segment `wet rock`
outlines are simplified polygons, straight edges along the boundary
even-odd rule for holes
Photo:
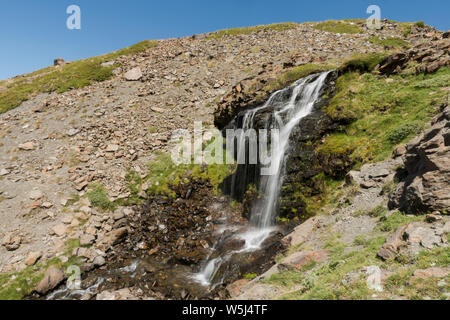
[[[49,267],[45,273],[44,278],[36,285],[35,290],[37,292],[43,295],[49,292],[57,287],[65,278],[64,272],[53,265]]]
[[[119,243],[124,240],[128,233],[128,229],[125,227],[123,227],[116,230],[111,231],[107,236],[107,240],[110,245],[115,245]]]
[[[96,256],[98,257],[94,258],[93,263],[96,267],[100,267],[106,264],[106,262],[105,258],[101,256]]]

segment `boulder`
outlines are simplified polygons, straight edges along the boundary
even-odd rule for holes
[[[444,111],[433,120],[432,127],[420,136],[414,139],[406,145],[406,152],[402,157],[403,162],[407,171],[407,177],[399,184],[390,197],[389,204],[390,209],[398,208],[411,213],[427,213],[435,211],[448,211],[450,208],[450,176],[450,107],[446,107]]]
[[[124,78],[128,81],[137,81],[141,79],[143,75],[141,69],[138,67],[137,67],[130,70],[124,74]]]
[[[35,264],[42,256],[42,251],[38,251],[36,252],[31,252],[25,260],[25,264],[28,266],[31,266]]]
[[[57,287],[65,278],[64,272],[53,265],[49,267],[45,273],[44,278],[36,285],[35,290],[37,292],[42,295],[43,295],[49,292]]]

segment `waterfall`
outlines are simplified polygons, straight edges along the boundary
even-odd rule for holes
[[[269,131],[275,129],[279,131],[279,141],[273,144],[271,150],[271,175],[259,176],[257,181],[260,197],[251,209],[250,220],[250,229],[235,236],[246,241],[244,247],[234,253],[258,250],[274,229],[280,190],[283,183],[285,166],[289,153],[289,142],[292,131],[299,124],[301,120],[312,112],[315,104],[320,96],[323,87],[329,72],[325,72],[318,75],[314,74],[298,80],[293,85],[273,93],[264,105],[248,111],[242,116],[242,121],[236,121],[233,128],[245,131],[251,129],[265,129]],[[239,164],[234,174],[231,178],[231,194],[234,198],[237,192],[242,192],[247,186],[249,181],[253,181],[254,177],[249,176],[249,171],[258,174],[260,170],[249,170],[250,164]],[[194,276],[197,281],[205,285],[210,285],[218,270],[231,254],[207,260],[200,272]],[[245,133],[237,137],[237,159],[245,156],[248,150]],[[257,115],[264,115],[263,122],[259,121],[257,126]]]

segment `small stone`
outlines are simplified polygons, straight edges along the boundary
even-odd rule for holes
[[[119,146],[115,144],[112,144],[108,145],[105,151],[108,152],[117,152],[119,150]]]
[[[130,70],[124,74],[124,78],[128,81],[137,81],[141,79],[143,75],[141,69],[138,67],[137,67]]]
[[[42,192],[39,190],[36,189],[32,191],[29,195],[30,199],[35,200],[35,201],[41,199],[43,196]]]
[[[0,170],[0,176],[4,176],[9,174],[9,171],[8,170],[3,168],[3,169]]]
[[[52,228],[52,230],[57,236],[61,236],[65,235],[67,231],[67,227],[63,224],[58,224]]]
[[[2,243],[8,251],[13,251],[17,250],[20,246],[22,240],[21,236],[16,234],[11,233],[9,234],[8,234],[3,238]]]
[[[93,263],[96,267],[100,267],[106,264],[106,260],[102,256],[98,256],[94,258]]]
[[[49,202],[45,202],[40,206],[43,208],[49,209],[50,208],[54,205],[53,204]]]
[[[42,251],[38,251],[36,252],[31,252],[25,260],[25,264],[28,266],[31,266],[35,264],[42,256]]]
[[[80,237],[80,245],[83,246],[90,245],[94,243],[95,241],[95,236],[89,234],[85,234]]]
[[[19,149],[28,151],[33,150],[36,148],[36,147],[33,142],[28,142],[21,144],[19,146],[18,145]]]
[[[430,223],[436,222],[437,221],[442,220],[442,217],[441,217],[439,212],[438,211],[436,215],[436,213],[428,214],[426,216],[426,221]]]
[[[114,212],[113,219],[116,221],[124,218],[125,216],[126,215],[122,212],[116,212],[115,214]]]

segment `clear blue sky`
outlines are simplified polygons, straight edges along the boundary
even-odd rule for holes
[[[280,22],[299,22],[349,18],[367,18],[366,9],[371,3],[380,6],[382,17],[400,21],[422,21],[441,30],[449,30],[449,25],[450,0],[340,0],[189,0],[167,0],[163,1],[143,0],[0,0],[0,79],[2,79],[29,72],[51,65],[54,58],[61,57],[67,60],[76,60],[109,52],[122,48],[145,39],[159,39],[185,36],[228,28]],[[82,30],[67,30],[66,25],[67,18],[66,9],[71,3],[80,6],[82,15]]]

